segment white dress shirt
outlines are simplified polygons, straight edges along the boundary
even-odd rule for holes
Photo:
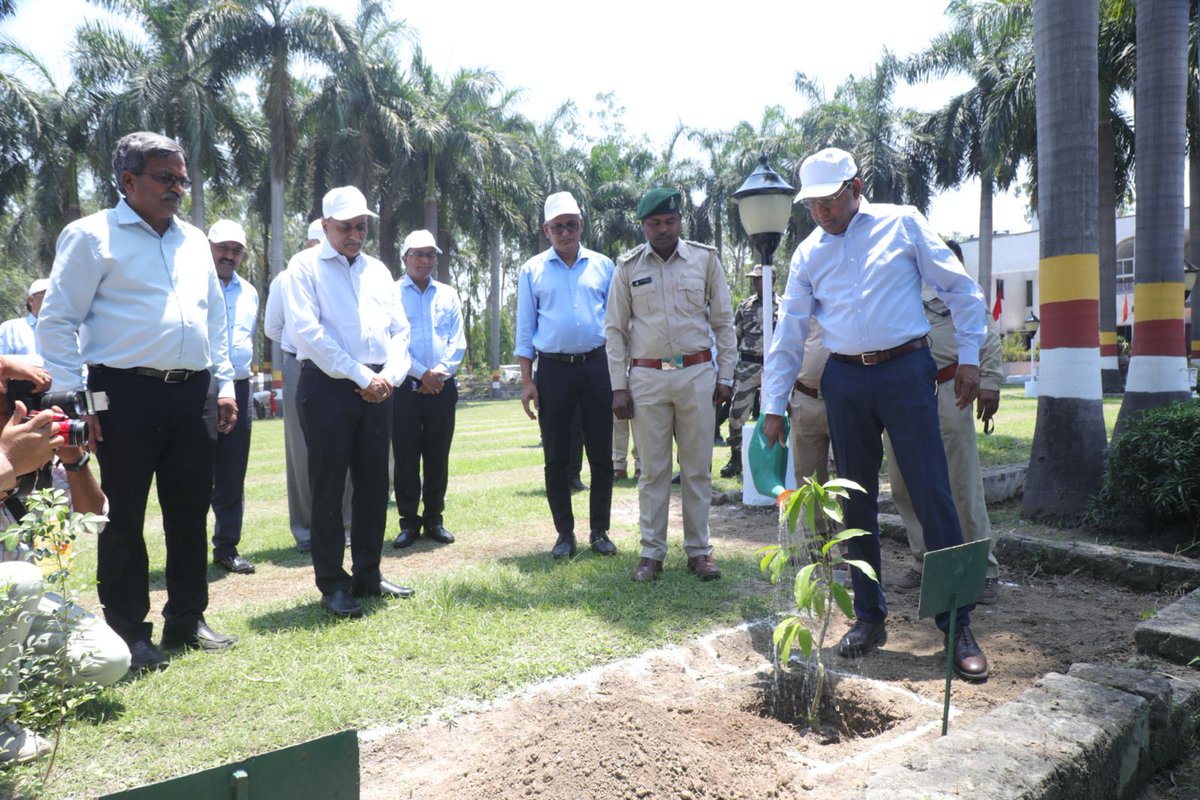
[[[254,333],[256,329],[259,301],[257,289],[234,273],[228,284],[222,283],[226,313],[230,359],[233,368],[234,380],[242,380],[250,377],[254,351]]]
[[[409,326],[402,304],[398,301],[391,273],[381,261],[361,253],[352,265],[327,242],[296,254],[289,263],[285,292],[290,331],[299,358],[311,360],[330,377],[351,380],[364,389],[376,374],[368,365],[383,365],[379,374],[395,386],[403,380],[409,369]]]
[[[851,355],[890,349],[927,334],[930,330],[921,297],[923,281],[931,286],[951,310],[960,364],[977,365],[986,334],[984,301],[979,287],[921,215],[913,207],[869,203],[864,199],[843,234],[830,235],[818,227],[800,244],[792,258],[786,291],[781,304],[781,314],[764,367],[765,413],[783,415],[793,384],[802,366],[810,316],[822,325],[825,346],[830,352]]]
[[[99,364],[122,369],[141,367],[163,370],[213,370],[220,397],[234,397],[224,301],[206,234],[185,221],[173,219],[162,237],[122,198],[115,207],[72,222],[61,232],[38,327],[38,343],[56,391],[83,389],[85,364]]]
[[[396,290],[411,328],[409,351],[411,363],[407,374],[420,380],[427,369],[439,368],[452,376],[456,374],[466,351],[466,340],[459,296],[452,286],[430,279],[423,292],[406,273],[396,283]]]
[[[274,277],[269,287],[268,297],[264,314],[264,331],[266,336],[279,344],[282,350],[294,356],[295,352],[295,347],[287,330],[286,295],[286,284],[290,273],[286,269]]]
[[[37,328],[38,318],[31,313],[22,317],[9,320],[0,325],[0,355],[18,355],[25,356],[31,362],[38,365],[43,363],[37,347]]]

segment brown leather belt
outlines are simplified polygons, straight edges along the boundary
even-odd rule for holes
[[[927,336],[923,336],[904,343],[896,347],[884,350],[870,352],[854,355],[849,355],[838,353],[830,353],[830,357],[845,362],[870,366],[881,364],[905,354],[930,347]]]
[[[797,379],[794,385],[795,390],[814,399],[819,399],[819,390],[808,386]]]
[[[952,362],[952,363],[940,369],[937,374],[936,378],[936,382],[940,384],[954,379],[958,368],[958,362]]]
[[[674,358],[660,359],[642,359],[636,358],[630,360],[630,365],[636,367],[643,367],[655,369],[675,369],[676,365]],[[711,361],[712,357],[711,351],[703,350],[682,356],[682,367],[688,367]]]

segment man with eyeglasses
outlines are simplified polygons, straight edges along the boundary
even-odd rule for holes
[[[407,548],[422,535],[443,545],[455,542],[455,536],[442,524],[448,478],[448,459],[454,432],[458,393],[455,376],[467,348],[459,295],[450,285],[431,279],[440,250],[432,233],[418,229],[404,239],[401,254],[406,273],[396,283],[396,290],[411,328],[409,346],[410,366],[403,382],[397,385],[393,402],[392,443],[395,467],[394,484],[400,531],[393,544],[397,548]],[[423,500],[423,515],[417,512]]]
[[[414,590],[384,580],[380,568],[386,523],[393,387],[401,385],[409,367],[409,326],[387,266],[362,252],[368,232],[368,218],[376,216],[356,186],[331,189],[322,199],[324,242],[295,255],[289,262],[285,297],[291,320],[289,329],[302,367],[295,397],[308,452],[309,479],[312,491],[311,550],[316,582],[326,611],[338,618],[362,617],[361,597],[409,598]],[[343,568],[345,532],[341,514],[347,469],[353,484],[350,538],[351,574]]]
[[[939,433],[937,397],[938,371],[929,348],[929,327],[921,297],[922,283],[930,284],[951,312],[958,352],[953,388],[959,409],[969,407],[979,394],[979,355],[986,333],[983,293],[920,213],[911,207],[867,203],[852,155],[842,149],[828,148],[808,157],[800,168],[801,189],[797,197],[819,226],[799,246],[792,258],[780,321],[766,360],[764,432],[769,442],[783,442],[783,419],[789,394],[803,366],[810,317],[820,323],[829,358],[820,380],[839,476],[858,482],[866,492],[852,492],[845,505],[845,526],[871,532],[846,541],[851,558],[869,563],[878,581],[853,568],[855,623],[839,642],[840,655],[859,658],[886,643],[886,601],[883,593],[877,512],[878,475],[882,457],[881,433],[888,433],[930,551],[963,543],[963,536],[950,491],[946,457]],[[970,629],[971,604],[957,609],[956,637],[951,646],[956,674],[967,680],[986,680],[990,668]],[[949,614],[937,616],[939,629],[948,631]]]
[[[688,571],[704,582],[722,576],[712,556],[708,520],[711,501],[711,465],[716,407],[732,398],[736,348],[731,299],[725,275],[714,248],[681,239],[682,194],[674,189],[658,188],[646,192],[636,209],[647,242],[622,256],[614,276],[606,321],[609,371],[613,389],[612,413],[631,422],[643,466],[639,487],[641,556],[631,578],[644,583],[658,579],[666,556],[673,440],[678,445],[684,542]],[[712,368],[714,338],[717,369]]]
[[[166,592],[161,646],[224,650],[237,640],[210,629],[203,616],[207,605],[207,512],[212,495],[215,444],[218,433],[230,433],[238,417],[228,345],[225,303],[206,233],[175,217],[189,184],[183,150],[175,141],[155,133],[137,132],[118,140],[111,162],[121,198],[115,207],[70,223],[60,235],[38,331],[40,347],[56,391],[85,389],[95,393],[106,392],[108,408],[88,416],[89,448],[100,456],[101,486],[110,503],[109,523],[98,541],[97,587],[107,623],[129,644],[134,672],[165,668],[168,659],[151,642],[148,560],[143,528],[151,481],[156,481],[166,547]]]
[[[589,503],[590,547],[598,555],[615,555],[617,549],[608,537],[613,481],[611,391],[606,363],[604,322],[614,265],[610,258],[582,246],[583,218],[577,202],[569,192],[557,192],[545,198],[543,231],[552,247],[528,260],[519,271],[516,343],[514,350],[520,364],[523,388],[522,403],[528,417],[539,421],[545,462],[544,475],[546,494],[557,535],[551,554],[555,560],[575,556],[576,542],[569,469],[572,417],[578,412],[591,476]],[[537,358],[536,383],[532,371]]]

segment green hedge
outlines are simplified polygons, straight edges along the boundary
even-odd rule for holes
[[[1090,519],[1101,524],[1121,523],[1145,530],[1173,530],[1193,538],[1200,533],[1200,401],[1192,400],[1144,412],[1134,417],[1110,447],[1106,462],[1102,489],[1092,503]]]

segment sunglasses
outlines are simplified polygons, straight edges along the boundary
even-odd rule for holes
[[[827,210],[832,207],[852,184],[852,181],[847,181],[842,186],[835,194],[826,197],[805,199],[801,201],[801,205],[807,210],[812,211],[818,208],[823,210]]]

